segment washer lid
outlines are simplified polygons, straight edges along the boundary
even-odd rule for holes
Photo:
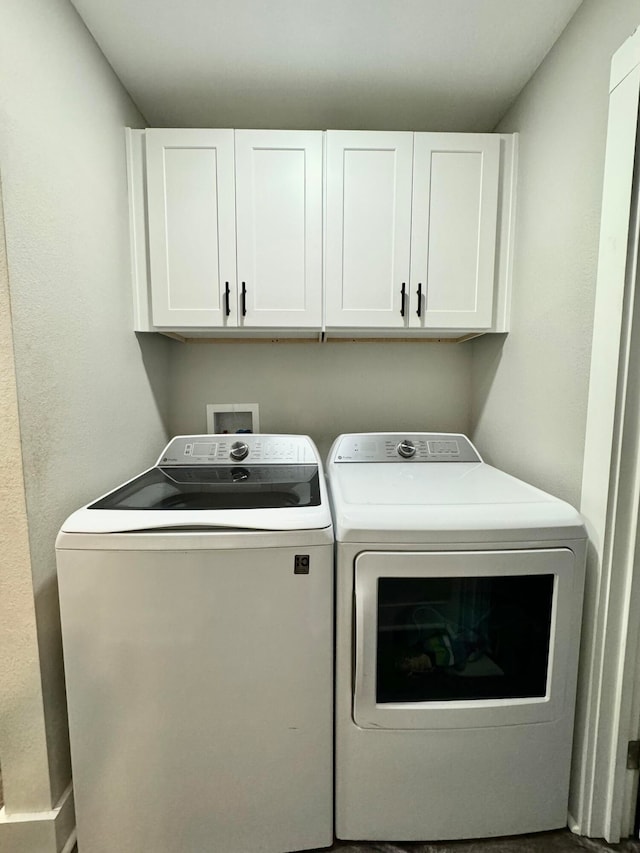
[[[321,501],[319,468],[317,464],[265,466],[229,465],[206,466],[154,467],[89,506],[87,510],[156,510],[244,510],[319,506]]]
[[[316,448],[307,436],[207,436],[181,436],[172,440],[162,453],[158,464],[75,513],[62,526],[64,532],[113,533],[130,531],[183,529],[297,530],[326,528],[332,526],[324,477]],[[237,448],[243,458],[235,462],[232,453]]]

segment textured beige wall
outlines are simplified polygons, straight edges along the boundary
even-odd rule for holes
[[[40,738],[44,712],[51,797],[49,807],[55,804],[69,782],[70,773],[54,545],[59,526],[70,511],[152,462],[165,437],[167,342],[157,338],[139,341],[132,331],[124,126],[142,126],[142,119],[68,0],[2,0],[0,7],[0,169],[3,180],[6,240],[10,280],[20,429],[38,640],[38,648],[26,645],[14,662],[16,673],[23,661],[27,679],[39,654],[41,689],[39,714],[31,694],[13,745],[4,743],[4,751]],[[8,578],[3,593],[11,608],[24,606],[25,586]],[[5,718],[14,699],[0,691],[0,718]],[[27,616],[19,609],[11,614],[17,621]]]
[[[506,338],[488,336],[474,342],[472,423],[474,438],[487,460],[575,504],[579,502],[581,483],[607,119],[609,74],[612,54],[640,23],[639,0],[585,0],[552,50],[498,127],[501,132],[519,132],[518,202],[511,332]]]
[[[34,811],[47,810],[50,806],[50,795],[44,714],[42,703],[34,601],[33,594],[19,428],[9,291],[2,211],[2,201],[0,196],[0,482],[0,609],[0,762],[3,772],[5,809],[10,814],[15,803],[18,808]]]
[[[433,430],[467,432],[469,425],[469,386],[471,349],[469,344],[406,343],[248,344],[183,344],[171,343],[171,431],[176,434],[206,431],[206,403],[258,403],[260,407],[260,429],[265,432],[295,432],[310,434],[324,458],[334,438],[341,433],[354,431]]]

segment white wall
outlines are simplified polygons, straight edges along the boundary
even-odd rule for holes
[[[474,438],[487,460],[577,505],[580,497],[606,130],[611,55],[640,23],[639,0],[585,0],[550,53],[497,128],[501,132],[520,132],[517,222],[511,332],[505,339],[488,336],[474,342],[472,423]]]
[[[171,356],[171,431],[176,434],[206,431],[206,403],[258,402],[260,406],[260,427],[263,432],[298,432],[311,435],[324,458],[333,439],[340,433],[353,431],[420,430],[467,431],[469,426],[469,386],[471,349],[469,344],[403,343],[366,343],[188,344],[173,342]]]
[[[0,7],[0,170],[3,183],[7,250],[29,541],[40,661],[41,696],[46,734],[50,806],[55,804],[70,777],[55,565],[54,541],[61,522],[72,509],[151,462],[165,438],[166,382],[168,343],[160,338],[140,341],[132,334],[124,138],[124,125],[142,126],[141,118],[68,0],[2,0]],[[22,811],[43,807],[41,795],[30,797],[24,787],[11,785],[12,769],[1,756],[7,789],[7,806]],[[15,732],[29,747],[21,754],[34,778],[42,758],[37,732]],[[20,688],[1,662],[0,720],[21,696],[11,694]],[[36,654],[25,632],[21,659],[10,662],[16,671]],[[24,590],[2,590],[17,600]],[[28,728],[32,721],[27,714],[20,723]]]

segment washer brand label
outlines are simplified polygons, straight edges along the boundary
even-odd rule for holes
[[[294,574],[309,574],[310,564],[310,559],[309,555],[296,555],[294,558]]]

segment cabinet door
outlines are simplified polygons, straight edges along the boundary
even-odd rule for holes
[[[488,134],[415,133],[414,145],[413,204],[412,210],[411,307],[410,324],[415,327],[447,329],[486,329],[492,326],[500,147],[499,136]]]
[[[175,328],[235,326],[238,322],[235,307],[235,212],[233,130],[166,129],[148,129],[146,135],[148,212],[153,325]]]
[[[411,196],[413,133],[407,132],[328,131],[327,135],[326,244],[326,325],[336,327],[405,327],[408,312],[407,300],[409,283]]]
[[[240,130],[235,132],[238,285],[239,295],[239,324],[246,327],[322,327],[322,171],[323,137],[322,131],[268,131]]]

